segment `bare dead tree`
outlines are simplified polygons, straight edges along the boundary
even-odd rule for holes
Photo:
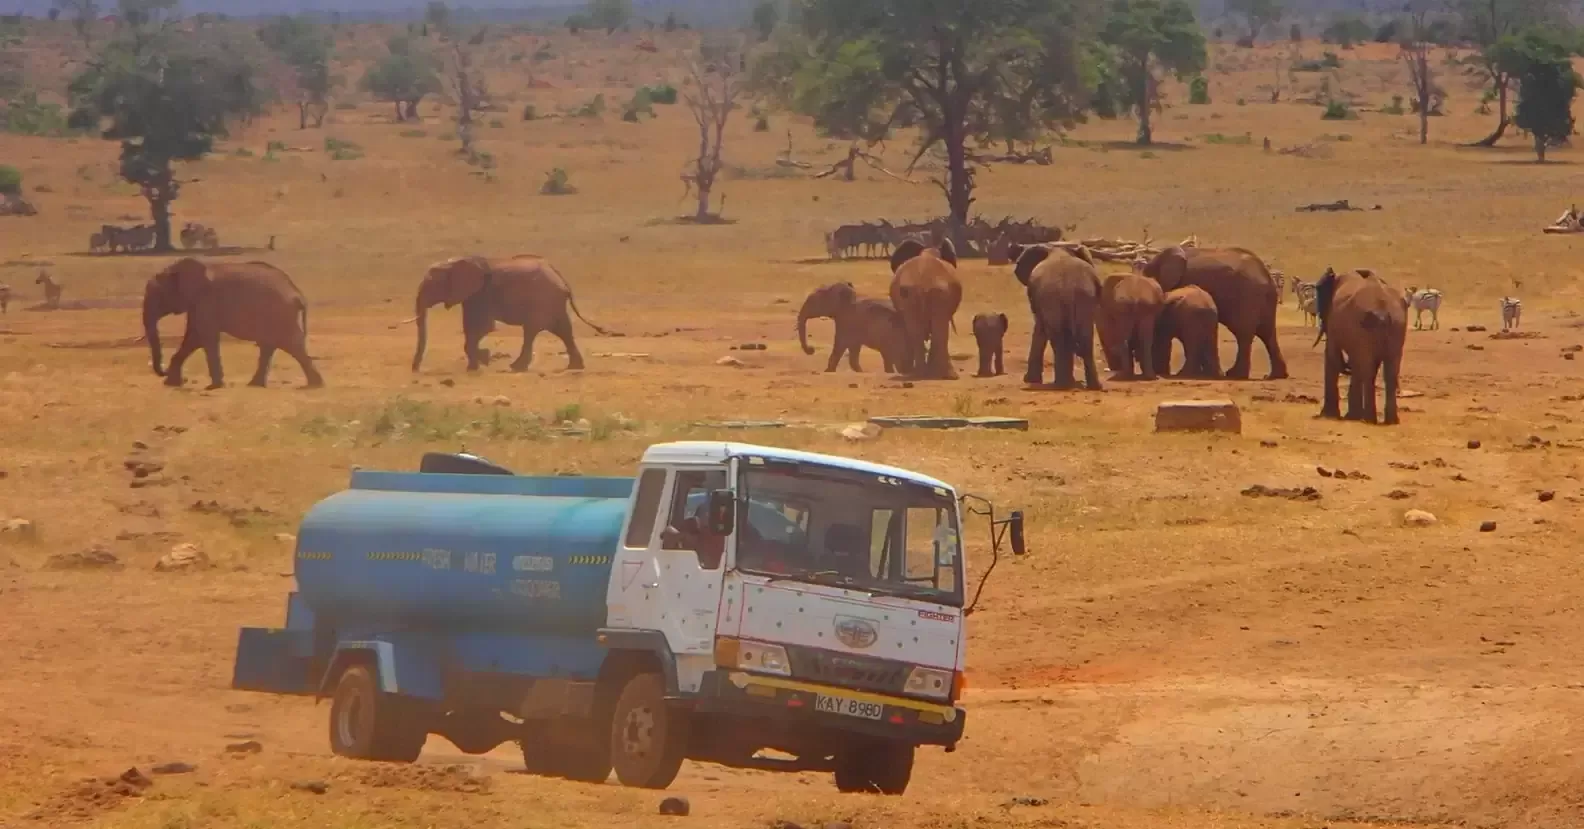
[[[725,43],[704,43],[697,54],[684,59],[690,77],[680,94],[698,126],[700,141],[697,157],[686,163],[682,179],[687,191],[697,193],[695,221],[706,222],[713,218],[709,211],[711,195],[721,169],[725,127],[745,84],[740,43],[734,41]]]
[[[1420,123],[1419,142],[1423,145],[1428,143],[1428,118],[1432,111],[1439,108],[1439,101],[1433,99],[1437,96],[1429,58],[1431,44],[1428,39],[1427,24],[1429,4],[1420,0],[1407,5],[1409,32],[1400,46],[1400,55],[1408,69],[1416,100]]]

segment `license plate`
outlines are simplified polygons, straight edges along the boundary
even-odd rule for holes
[[[884,706],[879,703],[870,702],[818,694],[816,698],[816,710],[820,712],[831,713],[872,720],[882,720]]]

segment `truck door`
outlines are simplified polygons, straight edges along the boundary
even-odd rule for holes
[[[613,577],[612,623],[637,629],[661,631],[678,660],[678,681],[684,690],[696,690],[701,674],[711,666],[727,540],[699,532],[705,496],[710,490],[727,488],[727,472],[718,465],[704,467],[678,467],[668,471],[664,498],[645,497],[644,486],[654,486],[659,469],[647,468],[640,479],[635,509]],[[648,516],[639,516],[636,510],[652,510]]]

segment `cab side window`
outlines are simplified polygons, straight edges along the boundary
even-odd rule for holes
[[[724,552],[724,537],[709,535],[705,525],[706,497],[711,490],[725,488],[727,483],[726,473],[722,470],[703,471],[677,471],[673,485],[668,525],[679,532],[670,535],[663,545],[665,549],[690,550],[698,554],[701,566],[705,569],[718,569]]]
[[[625,547],[633,549],[645,549],[649,546],[653,533],[664,489],[666,471],[662,469],[646,469],[641,475],[638,482],[638,491],[634,504],[633,513],[624,542]]]

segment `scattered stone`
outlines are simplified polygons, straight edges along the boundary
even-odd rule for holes
[[[1389,492],[1385,495],[1388,499],[1397,500],[1405,500],[1411,497],[1411,494],[1401,489],[1396,489]]]
[[[153,430],[157,433],[180,434],[188,431],[187,427],[182,426],[156,425]]]
[[[207,569],[213,565],[207,555],[193,543],[184,543],[176,546],[158,560],[154,569],[158,572],[170,572],[194,569]]]
[[[1021,806],[1038,807],[1047,805],[1049,801],[1045,798],[1029,796],[1017,796],[1010,799],[1007,803],[1008,806]]]
[[[1472,439],[1467,441],[1467,448],[1472,450],[1481,448],[1482,444],[1480,440],[1476,439]]]
[[[1410,509],[1403,514],[1403,521],[1405,526],[1414,527],[1424,527],[1431,526],[1437,523],[1438,519],[1431,513],[1427,511],[1416,509]]]
[[[1261,446],[1265,448],[1277,448],[1278,444],[1276,441],[1270,440],[1262,440],[1260,443]]]
[[[1323,467],[1317,467],[1316,470],[1319,475],[1323,477],[1329,478],[1333,477],[1333,473],[1325,468]]]
[[[61,571],[70,570],[121,569],[122,565],[116,555],[103,545],[96,545],[86,550],[70,553],[60,553],[49,556],[45,561],[44,569]]]
[[[148,444],[143,441],[139,440],[133,442],[133,446],[134,450],[145,450],[149,448]]]
[[[499,395],[491,399],[490,404],[499,407],[508,407],[512,405],[512,401],[508,397]]]
[[[1480,532],[1485,533],[1494,532],[1497,527],[1497,523],[1494,521],[1483,521],[1479,528]]]
[[[659,814],[667,816],[688,816],[690,812],[690,802],[686,797],[672,796],[663,799],[659,805]]]
[[[1285,498],[1291,500],[1316,501],[1321,499],[1322,495],[1319,491],[1312,487],[1273,488],[1264,485],[1256,484],[1242,490],[1241,494],[1247,497],[1268,497]]]
[[[1584,345],[1575,344],[1563,347],[1562,350],[1565,353],[1576,353],[1584,350]]]
[[[262,744],[254,740],[249,740],[242,742],[229,744],[225,746],[225,751],[230,754],[257,754],[262,752],[263,748]]]
[[[305,791],[313,794],[320,795],[326,794],[329,788],[328,784],[322,781],[314,780],[310,781],[301,781],[290,784],[291,789],[299,791]]]
[[[136,479],[143,479],[164,470],[164,463],[155,460],[138,458],[128,458],[122,462],[124,466]]]
[[[1464,329],[1468,332],[1483,332],[1487,330],[1485,326],[1479,325],[1469,325]]]
[[[741,368],[745,366],[744,362],[733,356],[727,355],[720,358],[716,361],[716,365],[726,367]]]
[[[1392,461],[1388,462],[1388,466],[1395,469],[1416,471],[1421,469],[1420,464],[1409,462]]]
[[[845,439],[851,441],[865,441],[877,439],[882,434],[882,428],[878,425],[871,423],[853,423],[841,428],[840,435]]]
[[[150,771],[156,775],[173,775],[193,773],[197,770],[194,765],[183,762],[171,762],[152,767]]]
[[[1570,352],[1562,355],[1564,360],[1572,361],[1576,359],[1576,354]]]
[[[138,489],[169,485],[173,482],[165,478],[137,478],[130,482],[130,487],[134,489]]]
[[[451,378],[445,378],[440,381],[440,385],[447,387],[455,387],[455,380]]]
[[[1241,434],[1241,416],[1237,406],[1232,400],[1188,400],[1184,401],[1166,401],[1157,406],[1155,420],[1155,431],[1160,432],[1191,431],[1217,431]]]
[[[733,347],[733,350],[746,351],[763,351],[767,350],[767,345],[763,343],[742,343]]]
[[[1464,347],[1468,350],[1479,351],[1485,350],[1484,345],[1473,344],[1468,344]]]
[[[10,539],[33,540],[37,538],[37,529],[35,523],[29,520],[20,518],[11,518],[0,522],[0,538]]]
[[[1458,482],[1470,482],[1471,479],[1468,478],[1460,472],[1452,476],[1451,480]]]
[[[914,383],[906,381],[901,384],[901,388],[905,389],[909,389],[914,388]]]
[[[1541,502],[1549,502],[1555,499],[1555,492],[1547,490],[1548,491],[1542,491],[1538,493],[1538,500]]]
[[[1318,398],[1304,394],[1297,394],[1289,393],[1283,398],[1284,402],[1292,404],[1316,404],[1320,402]]]

